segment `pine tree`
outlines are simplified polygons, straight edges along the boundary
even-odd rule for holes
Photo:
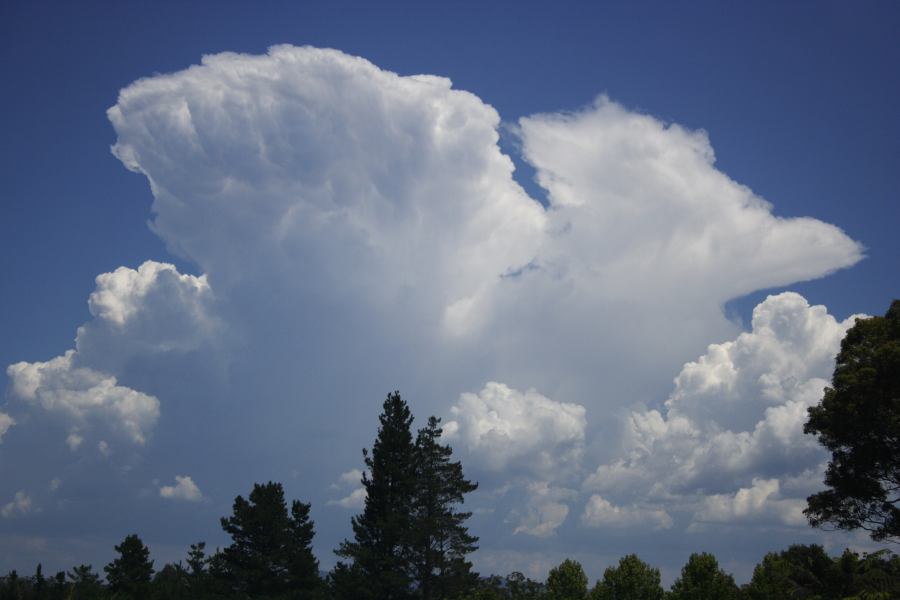
[[[74,569],[67,574],[72,583],[71,592],[71,600],[90,600],[98,598],[102,596],[103,588],[99,575],[93,571],[91,565],[82,564],[73,568]]]
[[[439,418],[431,416],[425,428],[419,430],[415,446],[415,464],[416,490],[411,531],[413,535],[413,570],[420,596],[425,600],[455,598],[470,590],[477,581],[477,576],[471,572],[471,563],[466,560],[466,555],[476,551],[478,538],[469,535],[464,523],[472,513],[456,511],[456,505],[464,502],[464,495],[475,490],[478,485],[465,479],[460,462],[451,462],[452,450],[449,446],[440,444],[441,431]]]
[[[416,490],[414,471],[414,448],[411,430],[413,418],[407,405],[401,398],[399,392],[387,395],[379,420],[380,426],[371,453],[363,450],[364,460],[368,473],[363,475],[362,483],[367,493],[363,513],[352,519],[354,541],[345,540],[336,552],[340,556],[351,560],[352,564],[341,571],[354,574],[353,580],[364,582],[364,587],[356,590],[356,598],[378,600],[399,600],[412,597],[411,582],[411,518]]]
[[[114,598],[124,598],[140,600],[149,596],[150,585],[153,572],[153,561],[149,560],[149,550],[135,533],[127,536],[120,545],[114,547],[120,556],[104,567],[108,584],[108,588]]]
[[[248,501],[237,495],[233,505],[233,516],[220,519],[224,531],[232,536],[233,543],[222,551],[222,561],[227,581],[234,592],[252,597],[311,598],[319,586],[318,563],[312,552],[314,526],[309,517],[310,505],[294,500],[289,517],[281,483],[270,482],[264,485],[255,484]]]

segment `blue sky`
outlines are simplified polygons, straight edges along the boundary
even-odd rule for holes
[[[15,420],[0,444],[0,506],[10,506],[0,541],[0,569],[108,561],[112,545],[134,529],[149,539],[160,561],[178,558],[196,538],[221,543],[216,521],[254,480],[284,480],[291,495],[313,501],[322,563],[349,529],[353,477],[385,392],[400,387],[421,422],[433,411],[454,424],[454,447],[482,484],[472,528],[483,540],[477,563],[483,571],[531,570],[536,577],[568,554],[579,557],[592,575],[631,550],[674,573],[691,550],[712,549],[741,577],[765,551],[795,541],[863,545],[865,540],[808,532],[791,516],[822,458],[802,442],[750,440],[752,431],[767,431],[766,409],[787,414],[810,403],[849,315],[882,313],[896,293],[900,129],[897,30],[900,12],[892,3],[689,4],[623,3],[553,7],[532,3],[421,5],[329,2],[304,4],[110,3],[6,3],[2,10],[2,238],[5,281],[0,318],[2,364],[29,364],[42,382],[28,389],[25,369],[9,375],[1,411]],[[175,93],[156,90],[154,83],[222,51],[263,56],[273,44],[332,48],[321,69],[263,60],[258,69],[289,80],[304,102],[264,85],[233,88],[227,55],[214,68],[182,75]],[[758,456],[736,471],[713,459],[662,490],[647,490],[638,480],[672,469],[656,460],[661,452],[739,457],[750,446]],[[197,107],[194,128],[219,147],[194,156],[176,131],[152,133],[163,117],[142,109],[149,105],[175,116],[179,102],[212,110],[205,130]],[[253,106],[276,106],[276,123],[210,108],[211,81]],[[249,136],[274,148],[297,128],[277,173],[237,142]],[[243,185],[224,209],[204,198],[225,172]],[[456,113],[468,129],[462,138],[429,137],[440,115]],[[310,229],[327,203],[339,206],[351,229]],[[155,201],[146,177],[130,172],[109,149],[116,142],[140,155],[132,166],[160,182]],[[96,413],[70,399],[88,397],[113,376],[116,382]],[[350,72],[359,95],[381,99],[376,109],[336,90]],[[759,328],[751,328],[751,313],[771,292],[797,291],[816,311],[794,296],[779,296],[761,307]],[[463,95],[394,73],[446,77]],[[727,389],[713,385],[714,364],[727,364],[736,375]],[[751,381],[762,374],[799,385],[760,390]],[[789,348],[801,346],[794,373],[776,370]],[[327,116],[325,130],[299,118],[298,108]],[[706,346],[730,341],[745,354],[709,353]],[[65,354],[82,325],[72,363],[46,363]],[[694,428],[686,440],[671,433],[679,418]],[[116,408],[122,398],[136,399],[139,415]],[[284,50],[297,60],[314,62],[308,50]],[[144,77],[130,101],[118,92]],[[324,172],[334,196],[317,196]],[[118,103],[122,118],[113,126],[106,111]],[[628,529],[638,521],[657,524],[642,534]],[[266,211],[285,209],[274,231]],[[729,424],[721,406],[747,417]],[[500,447],[481,430],[508,436]],[[806,338],[784,324],[803,321]],[[350,56],[370,61],[360,72]]]

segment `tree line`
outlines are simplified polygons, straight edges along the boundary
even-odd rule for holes
[[[209,555],[203,542],[192,544],[185,560],[166,565],[155,573],[149,550],[135,533],[115,546],[116,558],[103,568],[105,580],[87,564],[46,578],[39,564],[33,576],[21,577],[14,570],[0,579],[0,600],[107,600],[193,599],[340,600],[659,600],[805,599],[882,600],[900,598],[900,558],[887,550],[860,555],[849,550],[833,558],[819,545],[797,545],[766,555],[755,568],[751,580],[740,588],[710,553],[692,554],[668,591],[663,590],[659,571],[632,554],[609,567],[591,589],[581,564],[568,558],[551,570],[545,582],[532,580],[517,572],[504,577],[476,575],[467,556],[477,549],[478,538],[469,533],[465,523],[471,514],[458,509],[478,485],[466,479],[449,446],[441,443],[440,419],[432,416],[414,438],[411,411],[398,392],[387,395],[371,451],[363,450],[365,501],[362,513],[352,518],[353,540],[344,540],[334,552],[342,559],[324,576],[312,551],[314,529],[309,504],[294,500],[288,508],[281,483],[255,484],[247,499],[237,495],[231,515],[219,520],[232,544]],[[900,541],[900,301],[895,300],[885,316],[856,321],[842,342],[832,382],[804,428],[833,453],[824,480],[829,489],[809,497],[806,514],[812,525],[867,530],[876,541]]]

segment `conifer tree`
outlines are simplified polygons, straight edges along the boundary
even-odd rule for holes
[[[471,589],[477,581],[477,576],[471,572],[472,565],[465,557],[476,550],[478,538],[470,535],[464,523],[472,513],[457,511],[455,506],[464,502],[464,495],[475,490],[478,484],[465,479],[460,462],[451,462],[452,450],[449,446],[440,444],[441,431],[439,418],[432,416],[425,427],[419,430],[415,446],[415,462],[416,490],[411,531],[413,535],[413,572],[420,597],[425,600],[455,598]]]
[[[135,533],[126,537],[115,549],[120,555],[104,568],[108,584],[108,588],[113,597],[140,600],[149,596],[151,578],[153,574],[153,562],[149,558],[149,550]]]
[[[319,585],[318,564],[311,547],[315,527],[309,517],[310,505],[294,500],[289,517],[281,483],[270,482],[264,485],[255,484],[248,500],[237,495],[233,505],[233,516],[220,519],[224,531],[232,536],[233,543],[222,551],[222,560],[226,578],[233,592],[253,597],[276,597],[305,598],[312,597]]]
[[[70,600],[91,600],[101,597],[103,588],[99,575],[92,570],[92,566],[88,564],[83,564],[73,568],[72,571],[68,572],[68,576],[72,583]]]
[[[353,541],[345,540],[335,553],[353,562],[350,566],[343,565],[338,573],[353,575],[352,581],[362,582],[364,586],[356,590],[355,597],[361,599],[386,600],[400,600],[413,597],[411,582],[411,516],[415,499],[414,448],[411,427],[413,418],[408,407],[397,391],[387,396],[379,420],[380,426],[370,454],[363,449],[364,461],[368,472],[363,475],[362,482],[367,494],[363,512],[352,519]],[[348,577],[341,577],[343,586]]]

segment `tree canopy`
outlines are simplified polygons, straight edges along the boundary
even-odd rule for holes
[[[688,561],[682,569],[680,577],[673,583],[669,597],[673,600],[736,600],[739,596],[739,590],[734,581],[733,577],[720,569],[716,558],[711,554],[705,552],[691,554]]]
[[[235,497],[232,516],[221,518],[222,529],[232,537],[232,544],[223,550],[221,556],[221,567],[233,591],[255,597],[309,598],[319,585],[318,565],[311,548],[315,528],[309,517],[310,505],[293,500],[289,516],[282,485],[273,481],[266,484],[255,484],[247,500],[240,496]],[[193,558],[200,560],[195,551]]]
[[[149,596],[150,585],[153,572],[153,561],[149,559],[149,550],[135,533],[126,537],[114,550],[120,555],[104,568],[109,589],[115,597],[119,597],[140,600]]]
[[[664,600],[664,591],[661,585],[660,571],[644,562],[634,554],[630,554],[620,559],[618,566],[610,566],[604,572],[603,578],[597,584],[591,592],[591,600]]]
[[[825,475],[826,490],[810,496],[805,513],[811,525],[868,530],[874,540],[900,541],[900,300],[895,300],[884,317],[859,319],[843,339],[830,386],[819,404],[809,409],[809,419],[804,428],[805,433],[816,435],[820,442],[833,454]]]

